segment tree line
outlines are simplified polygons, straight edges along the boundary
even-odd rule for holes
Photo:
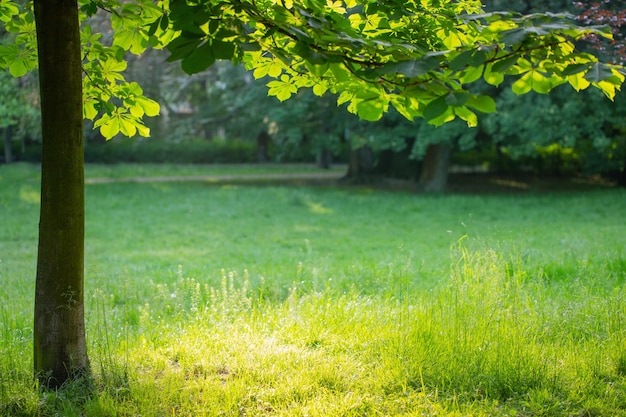
[[[147,96],[156,99],[161,106],[161,117],[151,123],[153,140],[179,142],[189,139],[223,139],[258,143],[255,160],[316,160],[322,166],[327,166],[333,159],[351,163],[348,177],[355,181],[365,181],[381,176],[392,176],[421,182],[426,188],[439,189],[445,186],[445,174],[453,151],[463,163],[488,166],[491,170],[532,169],[542,174],[603,174],[625,185],[626,145],[624,119],[623,92],[617,92],[615,103],[607,100],[597,91],[578,92],[565,86],[557,88],[547,95],[519,95],[501,85],[477,84],[473,88],[494,98],[499,110],[497,114],[478,114],[478,127],[470,130],[462,120],[435,128],[422,119],[410,121],[391,110],[377,123],[364,122],[341,106],[338,110],[332,95],[328,92],[319,97],[310,90],[301,90],[285,106],[275,97],[268,96],[264,79],[258,80],[241,65],[219,61],[204,71],[190,76],[177,66],[163,64],[169,54],[166,50],[149,49],[139,57],[129,56],[126,77],[141,84]],[[556,0],[550,2],[528,1],[504,2],[495,0],[485,7],[491,11],[506,9],[525,13],[542,12],[570,12],[585,24],[610,24],[615,35],[611,42],[593,34],[585,47],[618,64],[625,56],[622,31],[625,10],[611,2],[594,8],[591,3]],[[4,134],[5,161],[9,161],[24,148],[25,141],[37,142],[39,138],[37,86],[32,80],[14,80],[3,74],[5,95],[12,98],[0,104]],[[101,12],[91,17],[92,24],[102,31],[111,29]],[[104,141],[88,122],[85,133],[95,141]]]

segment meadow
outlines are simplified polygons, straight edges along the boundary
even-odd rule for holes
[[[94,378],[53,392],[41,390],[32,379],[31,339],[39,196],[39,173],[36,165],[18,164],[0,168],[0,416],[615,416],[626,416],[626,189],[507,194],[425,195],[360,188],[224,185],[213,182],[92,183],[86,186],[86,289],[87,333]],[[237,172],[237,167],[128,167],[87,166],[85,176],[188,175]],[[245,173],[268,173],[247,166]]]

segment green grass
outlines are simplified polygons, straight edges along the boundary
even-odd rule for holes
[[[35,165],[0,166],[0,353],[0,416],[358,416],[362,415],[523,416],[626,416],[626,257],[625,190],[511,195],[427,195],[319,188],[222,186],[200,182],[91,184],[87,186],[86,279],[88,335],[96,392],[79,383],[56,392],[42,392],[31,379],[32,300],[36,257],[38,209],[38,173]],[[166,166],[159,169],[119,166],[128,175],[165,175],[188,168]],[[87,167],[87,176],[103,176],[101,167]]]

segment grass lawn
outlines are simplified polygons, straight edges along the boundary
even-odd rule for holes
[[[32,382],[31,331],[37,240],[39,181],[37,168],[31,165],[0,166],[0,340],[0,416],[359,416],[363,415],[452,416],[626,416],[626,190],[610,189],[582,192],[424,196],[410,193],[351,189],[274,186],[255,187],[194,182],[87,184],[86,189],[86,296],[88,341],[97,390],[93,396],[80,383],[54,393],[40,391]],[[165,166],[86,167],[87,178],[178,175],[215,175],[215,168]],[[237,172],[235,167],[219,167],[220,174]]]

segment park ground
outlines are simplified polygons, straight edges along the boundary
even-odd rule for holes
[[[446,195],[420,195],[397,185],[383,190],[370,186],[347,187],[333,178],[305,178],[318,172],[311,168],[293,170],[283,167],[87,166],[86,302],[88,340],[94,376],[92,385],[73,384],[53,393],[38,389],[31,376],[32,300],[37,239],[38,171],[37,165],[0,166],[0,275],[5,289],[0,295],[0,416],[368,416],[626,416],[626,226],[623,220],[626,191],[593,179],[545,179],[469,174],[482,181],[456,183],[454,175]],[[281,176],[263,184],[246,176]],[[341,177],[342,169],[324,175]]]

